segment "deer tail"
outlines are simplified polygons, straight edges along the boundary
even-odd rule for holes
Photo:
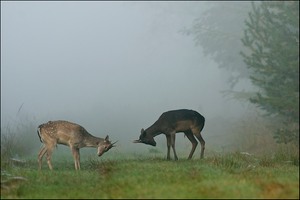
[[[41,130],[40,125],[37,130],[38,135],[41,142],[44,143],[42,139],[40,131],[41,131],[40,128]]]

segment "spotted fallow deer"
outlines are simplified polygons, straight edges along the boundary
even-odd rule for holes
[[[145,130],[143,129],[141,130],[141,134],[138,140],[132,141],[135,143],[142,143],[154,146],[156,146],[156,141],[155,143],[154,137],[160,134],[165,134],[167,141],[167,159],[170,160],[170,147],[172,146],[173,151],[175,160],[179,160],[178,159],[175,148],[175,134],[179,132],[183,132],[192,143],[192,148],[190,153],[188,159],[191,159],[198,144],[198,143],[194,136],[200,141],[201,147],[201,151],[200,158],[204,157],[205,142],[201,135],[201,132],[203,128],[205,123],[205,119],[202,115],[195,111],[191,110],[183,109],[175,110],[168,111],[163,113],[155,123]]]
[[[47,162],[51,171],[53,169],[51,161],[52,154],[55,147],[59,144],[69,146],[72,152],[74,158],[75,164],[75,169],[78,170],[80,169],[80,156],[79,149],[85,147],[94,147],[98,149],[97,153],[99,157],[102,155],[114,146],[115,143],[110,143],[108,134],[104,139],[96,137],[87,132],[85,128],[77,124],[66,121],[59,120],[57,121],[50,121],[46,123],[39,125],[37,130],[40,140],[43,144],[43,146],[39,152],[38,159],[39,169],[43,168],[42,167],[42,160],[45,153],[47,156]]]

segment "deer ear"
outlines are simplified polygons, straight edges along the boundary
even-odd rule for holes
[[[144,133],[144,129],[142,127],[141,132],[142,135]]]
[[[107,141],[109,140],[109,136],[107,135],[105,138],[106,142]]]

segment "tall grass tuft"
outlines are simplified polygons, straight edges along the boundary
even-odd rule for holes
[[[266,153],[260,156],[260,160],[259,164],[262,166],[269,167],[274,166],[280,164],[291,164],[297,166],[299,166],[299,149],[295,146],[297,145],[289,145],[281,144],[271,155],[270,153],[268,154]]]
[[[249,170],[253,168],[257,165],[257,160],[253,155],[243,152],[239,152],[238,151],[231,153],[220,154],[215,154],[207,159],[207,160],[211,165],[219,167],[233,173],[237,173]]]
[[[35,120],[28,117],[18,116],[16,119],[9,123],[5,124],[1,124],[1,168],[8,167],[12,164],[12,160],[16,160],[25,158],[36,152],[39,147],[38,137],[37,137]]]

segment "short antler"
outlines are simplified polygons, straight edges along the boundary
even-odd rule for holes
[[[110,145],[113,147],[115,147],[114,143],[115,145],[118,141],[115,142]]]

